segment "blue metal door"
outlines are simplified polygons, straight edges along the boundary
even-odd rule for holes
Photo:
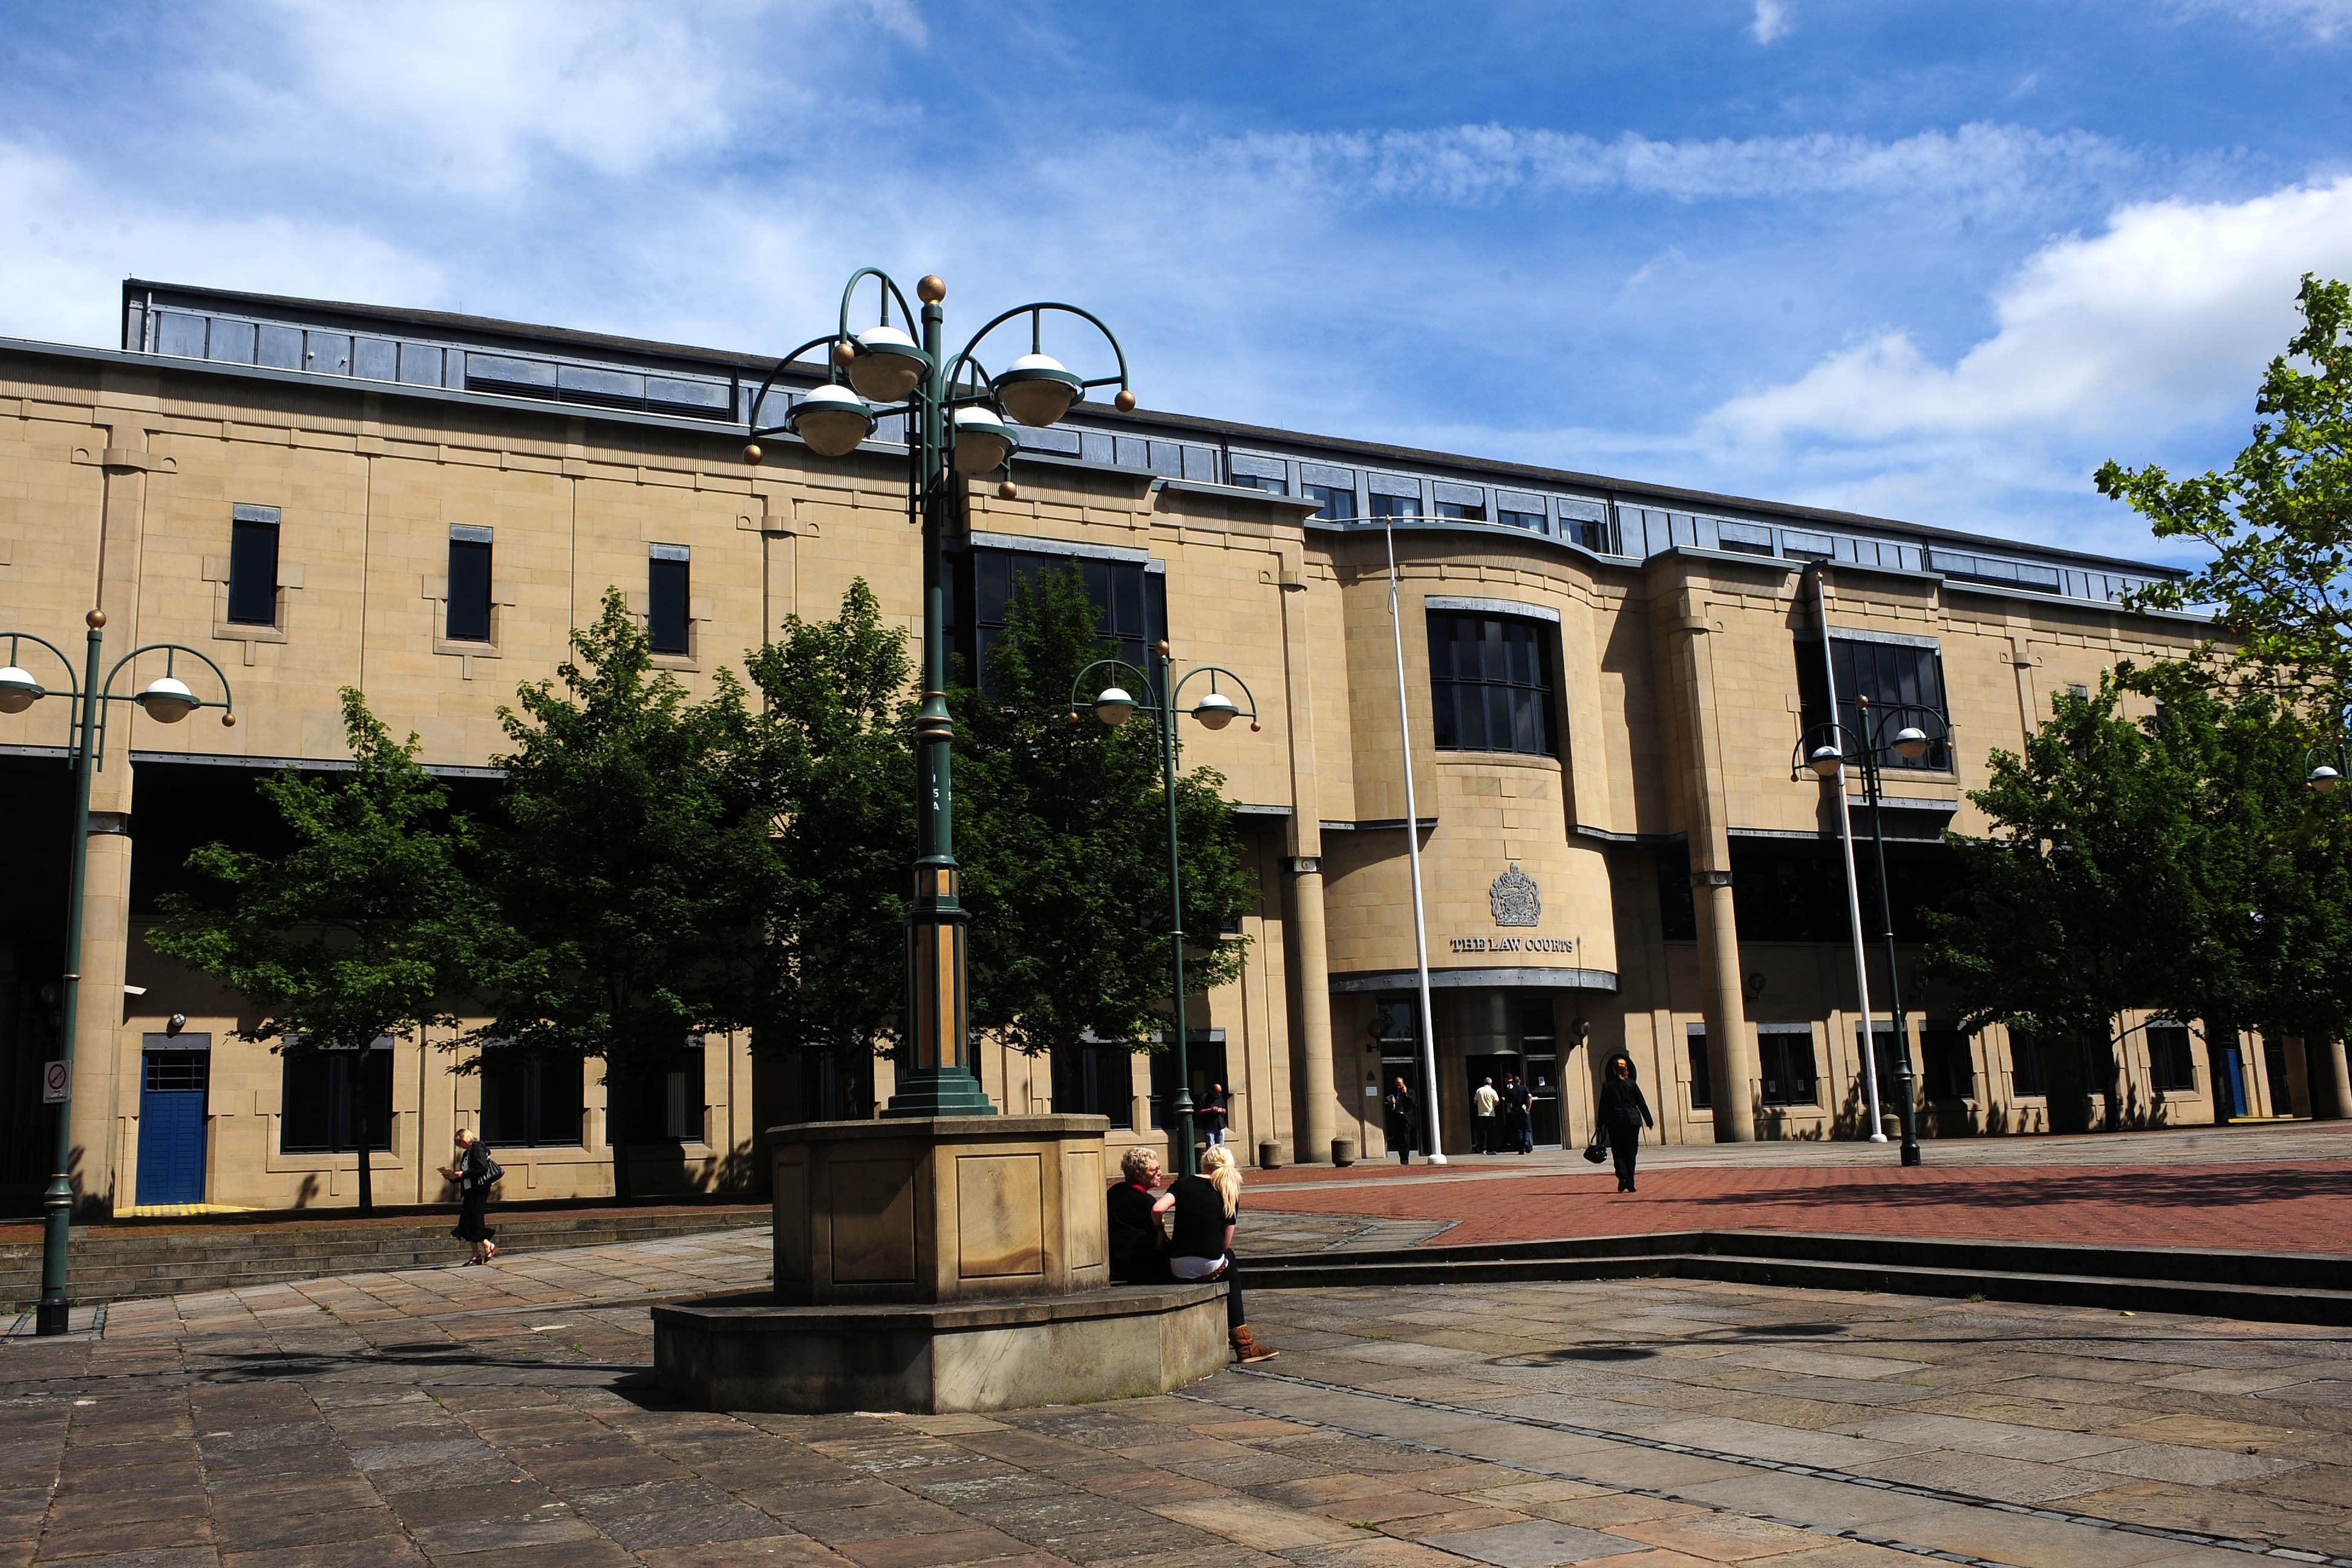
[[[205,1109],[208,1056],[201,1051],[149,1052],[144,1056],[136,1200],[140,1205],[202,1203],[204,1196],[205,1157]]]
[[[2228,1121],[2244,1113],[2242,1060],[2240,1047],[2230,1043],[2218,1054],[2214,1065],[2214,1095],[2217,1121]]]

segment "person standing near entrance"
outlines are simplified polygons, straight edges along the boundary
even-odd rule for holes
[[[1505,1110],[1505,1133],[1510,1146],[1522,1154],[1532,1152],[1531,1100],[1523,1079],[1518,1074],[1508,1076],[1504,1092]]]
[[[1496,1119],[1500,1098],[1491,1076],[1485,1079],[1473,1096],[1473,1144],[1475,1152],[1489,1155],[1498,1152]]]
[[[1641,1130],[1655,1125],[1629,1058],[1619,1056],[1610,1060],[1597,1109],[1598,1119],[1605,1131],[1613,1160],[1620,1193],[1635,1192],[1635,1163]]]
[[[1222,1146],[1225,1141],[1228,1114],[1227,1097],[1222,1084],[1212,1084],[1201,1117],[1207,1142],[1210,1146]]]
[[[1398,1076],[1385,1100],[1386,1132],[1391,1148],[1396,1152],[1402,1164],[1410,1165],[1418,1131],[1419,1107],[1403,1077]]]

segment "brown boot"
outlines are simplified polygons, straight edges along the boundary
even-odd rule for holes
[[[1266,1346],[1255,1340],[1249,1329],[1245,1325],[1234,1327],[1230,1331],[1229,1337],[1236,1361],[1244,1363],[1255,1363],[1269,1359],[1280,1353],[1277,1350]]]

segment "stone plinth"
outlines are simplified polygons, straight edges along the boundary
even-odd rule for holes
[[[1069,1295],[1108,1285],[1103,1117],[1044,1115],[968,1117],[795,1124],[772,1129],[775,1296],[779,1304],[812,1306],[922,1305]]]
[[[705,1409],[799,1412],[886,1410],[936,1414],[1095,1401],[1162,1393],[1216,1372],[1229,1362],[1223,1285],[1102,1289],[1071,1295],[927,1306],[782,1307],[762,1299],[700,1301],[654,1307],[656,1369],[665,1386]]]

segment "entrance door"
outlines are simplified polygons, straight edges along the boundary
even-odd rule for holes
[[[2275,1117],[2285,1117],[2294,1114],[2292,1089],[2284,1038],[2273,1036],[2263,1037],[2263,1058],[2270,1101],[2270,1113]]]
[[[205,1107],[209,1056],[201,1051],[155,1051],[144,1055],[136,1202],[141,1205],[202,1203],[204,1195],[205,1160]]]
[[[1475,1106],[1475,1090],[1490,1079],[1498,1097],[1498,1110],[1491,1132],[1496,1149],[1501,1147],[1509,1121],[1507,1107],[1500,1102],[1511,1075],[1521,1070],[1520,1058],[1515,1054],[1495,1053],[1465,1057],[1465,1106]]]
[[[2242,1085],[2244,1081],[2242,1052],[2232,1030],[2231,1036],[2213,1056],[2213,1087],[2217,1121],[2230,1121],[2245,1114]]]

